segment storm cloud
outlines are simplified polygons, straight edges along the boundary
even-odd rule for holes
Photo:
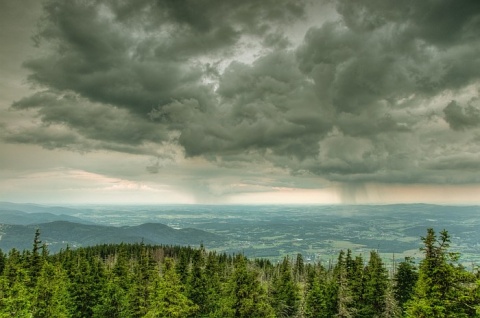
[[[454,101],[450,102],[444,110],[445,119],[449,124],[451,128],[455,130],[459,130],[478,127],[480,126],[480,104],[478,99],[470,101],[467,105],[463,107],[459,105]]]
[[[29,73],[28,82],[37,91],[11,104],[15,112],[33,112],[36,120],[27,126],[12,127],[7,124],[0,127],[4,141],[37,144],[47,148],[66,148],[78,151],[103,150],[142,154],[155,158],[146,170],[156,174],[161,168],[157,161],[168,157],[166,149],[175,149],[171,162],[180,155],[186,158],[202,158],[223,169],[251,162],[285,169],[292,175],[308,175],[335,182],[432,183],[470,183],[480,182],[475,156],[480,153],[480,109],[478,99],[480,84],[480,1],[422,1],[344,0],[311,2],[294,0],[240,1],[212,0],[73,1],[47,0],[34,38],[39,53],[23,63]],[[316,18],[311,14],[333,5],[336,15],[308,26]],[[305,30],[300,37],[290,29]]]

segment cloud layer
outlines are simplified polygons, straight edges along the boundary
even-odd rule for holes
[[[216,0],[70,1],[51,0],[46,2],[35,40],[39,48],[37,55],[23,63],[30,73],[28,80],[37,91],[13,103],[12,108],[19,112],[34,112],[35,120],[26,124],[4,122],[0,129],[4,140],[15,143],[39,144],[46,148],[64,148],[75,151],[103,150],[148,155],[158,161],[200,157],[223,169],[242,169],[251,165],[282,169],[295,176],[317,176],[324,180],[354,185],[367,182],[408,183],[479,183],[480,123],[480,1],[418,1],[346,0],[310,2],[297,0],[233,1]],[[337,15],[306,26],[304,21],[315,21],[314,13],[333,5]],[[294,28],[307,30],[300,41],[291,34]],[[154,161],[147,170],[154,174],[162,167]]]

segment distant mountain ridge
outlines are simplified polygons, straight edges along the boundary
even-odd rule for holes
[[[35,230],[40,228],[42,241],[47,243],[50,252],[56,252],[68,245],[73,248],[79,246],[87,246],[108,243],[134,243],[143,241],[147,244],[182,245],[190,245],[197,246],[202,243],[214,245],[218,242],[223,242],[224,238],[219,235],[192,228],[176,229],[160,223],[149,223],[133,226],[123,226],[119,227],[96,224],[69,214],[76,214],[77,210],[72,208],[43,206],[32,204],[20,204],[5,202],[0,202],[0,248],[5,252],[13,248],[20,250],[31,249]]]
[[[73,216],[62,214],[55,214],[47,212],[34,212],[28,213],[23,211],[17,210],[7,210],[0,207],[0,223],[4,224],[19,225],[30,225],[58,221],[66,221],[78,223],[89,224],[93,224],[92,222],[81,219]]]
[[[0,201],[0,210],[17,210],[28,213],[40,213],[45,212],[43,213],[64,214],[74,214],[77,210],[73,208],[58,206],[51,206],[43,205],[28,203],[18,203],[6,202]]]
[[[31,249],[35,231],[38,227],[41,233],[41,240],[47,244],[49,251],[56,252],[63,248],[69,246],[73,248],[80,246],[88,246],[109,243],[133,243],[142,241],[147,244],[180,245],[188,245],[197,246],[203,243],[211,245],[224,240],[221,236],[204,231],[195,229],[174,229],[166,225],[158,223],[151,223],[134,226],[126,226],[118,227],[76,223],[65,221],[56,221],[52,222],[32,225],[22,225],[0,224],[0,247],[4,252],[14,248],[20,250],[27,249]]]

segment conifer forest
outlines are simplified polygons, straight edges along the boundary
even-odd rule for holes
[[[480,276],[477,271],[468,270],[458,263],[459,254],[450,250],[450,235],[446,230],[436,233],[431,227],[421,239],[423,259],[417,263],[408,258],[391,269],[386,267],[377,251],[373,250],[367,255],[353,255],[350,250],[340,251],[336,260],[327,264],[306,262],[301,254],[287,257],[277,263],[262,258],[250,259],[241,254],[229,254],[206,250],[202,245],[197,247],[138,244],[107,244],[73,249],[67,248],[50,255],[47,245],[42,243],[40,230],[35,231],[32,249],[21,251],[13,249],[6,253],[0,253],[0,317],[253,317],[480,317]]]

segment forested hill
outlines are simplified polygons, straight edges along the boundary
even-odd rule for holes
[[[221,236],[201,230],[189,228],[181,229],[174,229],[166,225],[158,223],[149,223],[136,226],[124,226],[120,227],[106,226],[70,222],[66,221],[56,221],[52,222],[26,225],[10,224],[0,224],[0,248],[8,252],[11,248],[21,249],[29,249],[32,245],[31,241],[32,235],[37,228],[41,230],[44,242],[48,242],[48,247],[51,252],[57,252],[69,245],[71,247],[76,247],[108,243],[132,243],[144,241],[147,244],[164,244],[193,245],[197,246],[202,242],[211,246],[224,240]]]
[[[65,250],[50,256],[46,245],[42,244],[40,232],[36,232],[32,248],[23,252],[13,249],[6,254],[0,252],[0,317],[369,317],[478,317],[480,313],[480,281],[478,273],[471,273],[456,263],[458,255],[449,251],[450,236],[445,230],[438,235],[430,228],[422,239],[424,258],[418,265],[407,259],[397,265],[393,273],[388,272],[377,252],[372,250],[367,260],[348,251],[340,251],[336,262],[330,264],[306,263],[300,254],[292,258],[288,257],[275,264],[265,259],[250,260],[241,255],[220,254],[200,248],[135,244],[113,244]]]

